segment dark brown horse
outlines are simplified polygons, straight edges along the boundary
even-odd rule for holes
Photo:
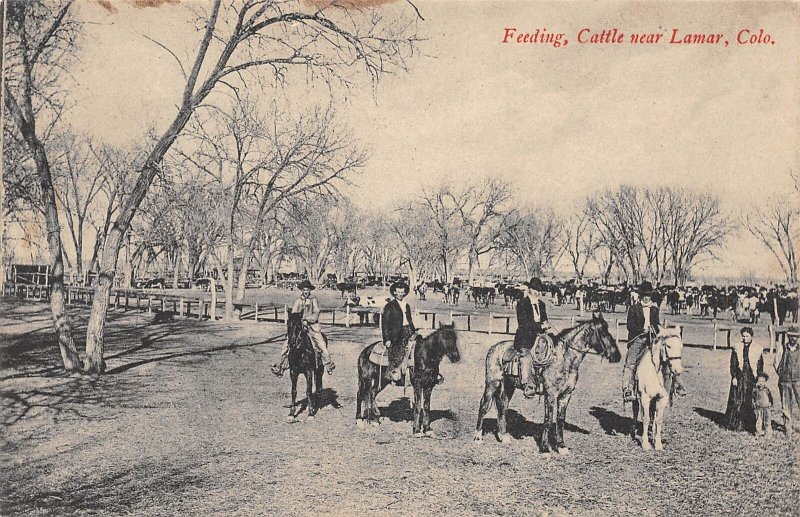
[[[414,365],[411,374],[411,383],[414,389],[413,430],[415,436],[433,436],[430,424],[430,400],[432,391],[439,379],[439,367],[444,355],[453,363],[460,361],[460,355],[457,345],[457,334],[452,325],[445,325],[427,337],[419,340],[414,349]],[[390,368],[378,366],[369,359],[373,349],[379,343],[375,343],[366,347],[359,355],[358,364],[359,387],[357,397],[356,421],[360,427],[364,420],[375,426],[379,424],[380,414],[376,402],[377,394],[393,381],[390,377]]]
[[[540,452],[549,453],[554,446],[560,453],[568,454],[563,435],[567,408],[578,379],[578,368],[588,352],[592,352],[607,358],[611,362],[619,362],[621,355],[615,340],[608,330],[608,326],[601,314],[594,314],[591,320],[565,330],[554,337],[553,361],[543,369],[543,381],[545,400],[544,427],[540,444]],[[513,341],[504,341],[491,346],[486,357],[485,390],[480,404],[475,437],[476,442],[482,440],[484,419],[494,399],[498,414],[497,424],[499,441],[504,442],[508,440],[506,429],[506,413],[515,389],[522,387],[519,375],[504,374],[502,362],[504,357],[513,346]]]
[[[303,312],[293,313],[289,310],[287,321],[287,331],[289,346],[289,368],[291,383],[291,407],[287,420],[294,421],[303,409],[302,405],[298,406],[296,401],[297,391],[297,383],[300,373],[306,377],[308,418],[313,420],[318,408],[315,397],[323,388],[323,367],[321,359],[314,348],[307,331],[302,322]]]

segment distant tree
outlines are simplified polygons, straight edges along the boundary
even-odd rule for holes
[[[800,204],[798,200],[800,189],[796,180],[795,189],[791,194],[781,194],[773,196],[768,200],[761,202],[743,217],[744,223],[751,234],[757,238],[778,260],[788,285],[797,286],[798,262],[798,246],[800,246]]]
[[[555,259],[563,246],[565,224],[550,208],[541,208],[529,207],[517,211],[507,218],[504,227],[497,240],[498,248],[504,253],[513,258],[518,267],[525,277],[536,276],[542,276],[554,266]]]

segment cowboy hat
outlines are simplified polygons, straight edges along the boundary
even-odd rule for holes
[[[528,288],[539,291],[545,291],[544,286],[540,279],[537,277],[532,277],[529,281],[524,283]]]
[[[653,288],[651,283],[647,281],[642,281],[635,289],[636,292],[643,296],[645,295],[649,296],[652,295]]]
[[[298,285],[298,288],[302,290],[303,289],[315,290],[315,287],[310,281],[306,279]]]
[[[389,291],[393,296],[398,288],[404,288],[407,294],[410,290],[408,284],[402,281],[397,281],[390,285]]]

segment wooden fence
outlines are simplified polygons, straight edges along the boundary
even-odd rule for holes
[[[159,290],[137,289],[112,289],[108,305],[116,309],[139,310],[149,313],[160,313],[202,319],[221,319],[225,310],[225,301],[218,299],[213,308],[211,300],[201,297],[166,294]],[[453,324],[457,330],[502,335],[513,335],[516,331],[516,315],[509,312],[472,313],[449,310],[441,311],[422,310],[416,309],[415,322],[419,328],[434,329],[443,324]],[[379,307],[341,307],[329,307],[321,309],[320,322],[325,325],[350,327],[354,326],[381,327],[381,313]],[[253,304],[234,302],[234,313],[239,320],[286,322],[288,308],[287,304]],[[31,284],[5,283],[2,288],[2,295],[42,301],[49,301],[49,287]],[[64,286],[68,305],[91,305],[94,295],[94,287]],[[718,348],[719,334],[724,334],[726,346],[731,347],[731,334],[735,327],[721,325],[713,321],[713,350]],[[627,334],[625,318],[607,318],[610,329],[618,342],[623,341]],[[770,348],[772,352],[778,341],[785,342],[788,326],[777,326],[769,325]],[[580,315],[567,316],[552,316],[548,319],[557,327],[573,326],[584,320]],[[663,326],[670,326],[666,318]]]

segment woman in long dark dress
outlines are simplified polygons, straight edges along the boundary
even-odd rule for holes
[[[726,424],[729,429],[736,431],[746,430],[755,433],[755,414],[752,405],[752,395],[758,374],[763,373],[764,369],[763,354],[763,348],[752,341],[753,335],[753,328],[745,327],[741,329],[742,342],[735,345],[731,355],[730,365],[731,383],[726,412]]]

